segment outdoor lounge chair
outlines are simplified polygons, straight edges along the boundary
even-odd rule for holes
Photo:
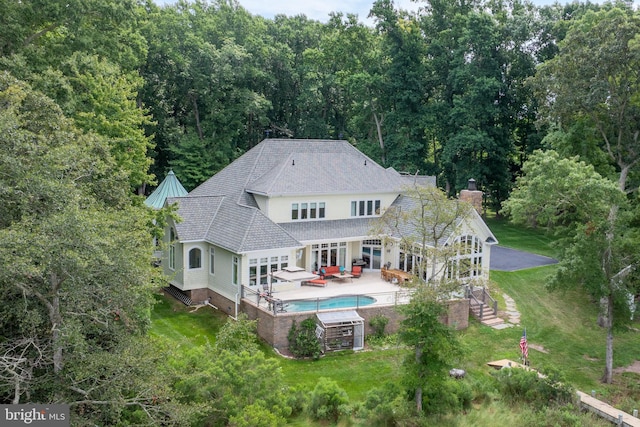
[[[362,273],[362,267],[360,266],[353,266],[352,269],[351,273],[354,278],[360,278]]]

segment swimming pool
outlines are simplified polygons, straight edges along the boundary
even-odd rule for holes
[[[375,303],[376,299],[372,297],[364,295],[350,295],[346,296],[340,296],[323,299],[305,300],[293,300],[285,302],[287,312],[295,312],[312,311],[341,308],[355,308],[370,305]]]

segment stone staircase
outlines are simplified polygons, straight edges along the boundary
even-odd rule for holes
[[[192,300],[180,290],[173,286],[168,286],[163,288],[164,291],[168,294],[172,296],[184,304],[188,306],[192,306]]]

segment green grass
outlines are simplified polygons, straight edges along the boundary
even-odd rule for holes
[[[396,348],[385,350],[354,352],[349,351],[331,353],[317,361],[295,360],[282,360],[281,365],[288,385],[308,390],[312,390],[320,377],[327,377],[333,379],[346,391],[352,401],[358,401],[363,400],[368,390],[374,388],[387,381],[398,381],[401,361],[407,353],[406,349]]]
[[[207,343],[213,344],[218,330],[227,321],[227,316],[209,307],[203,307],[194,312],[175,299],[160,294],[155,297],[157,302],[151,315],[152,326],[150,332],[151,336],[158,336],[166,339],[177,347],[203,345]]]

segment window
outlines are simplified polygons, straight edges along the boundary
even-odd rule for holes
[[[249,286],[264,285],[269,283],[269,274],[274,271],[281,270],[288,266],[288,262],[289,258],[288,255],[257,258],[249,259]]]
[[[351,216],[372,216],[380,214],[381,202],[380,200],[361,200],[357,201],[351,201]]]
[[[169,267],[171,270],[175,270],[175,242],[176,238],[174,229],[172,227],[170,230],[170,234],[169,259]]]
[[[304,202],[300,203],[292,203],[291,214],[291,220],[306,220],[321,219],[325,218],[326,212],[326,206],[325,202]]]
[[[209,267],[210,265],[210,274],[213,275],[215,274],[215,249],[212,247],[211,246],[209,251],[210,253]]]
[[[198,248],[194,248],[189,251],[189,269],[197,269],[201,268],[201,250]]]
[[[235,285],[239,284],[238,283],[238,277],[239,259],[237,256],[233,256],[232,259],[232,283]]]
[[[450,262],[447,274],[449,278],[470,278],[482,276],[482,259],[483,243],[478,237],[470,235],[460,236],[456,241],[457,247],[457,257]]]

